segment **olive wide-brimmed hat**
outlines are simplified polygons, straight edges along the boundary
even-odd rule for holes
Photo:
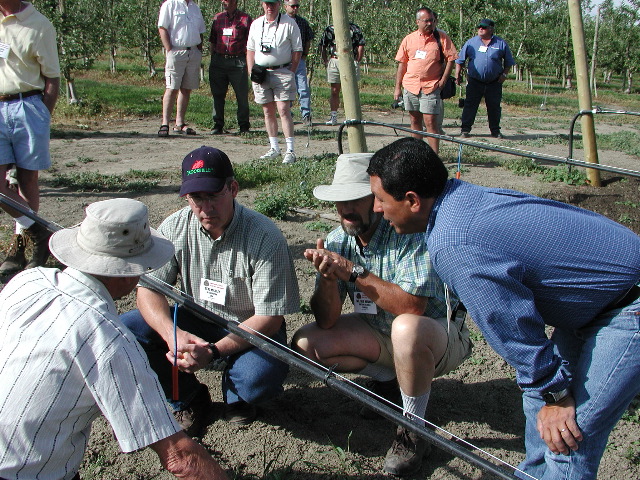
[[[321,200],[335,202],[356,200],[368,196],[372,194],[367,169],[373,153],[352,153],[348,154],[341,154],[337,159],[334,177],[331,185],[320,185],[314,188],[313,193],[315,197]]]
[[[168,262],[174,253],[174,247],[171,241],[167,239],[149,226],[147,205],[136,200],[123,198],[106,200],[93,203],[87,206],[85,219],[79,225],[54,232],[49,241],[50,252],[62,263],[85,273],[108,277],[133,277],[143,275],[159,268]]]

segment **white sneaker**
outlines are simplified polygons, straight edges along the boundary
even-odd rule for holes
[[[280,156],[281,154],[280,150],[277,150],[273,148],[270,148],[267,153],[261,156],[260,158],[263,159],[272,159]]]
[[[332,113],[330,117],[325,123],[325,125],[327,125],[334,126],[338,124],[337,118],[337,114],[333,113]]]
[[[287,151],[284,156],[282,163],[285,164],[292,164],[296,162],[296,157],[293,151]]]

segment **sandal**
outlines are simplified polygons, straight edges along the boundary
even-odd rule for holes
[[[161,125],[160,129],[158,131],[158,137],[168,137],[169,135],[169,126],[167,125]]]
[[[188,127],[186,123],[181,125],[176,125],[172,130],[176,133],[190,135],[196,135],[196,131],[190,127]]]

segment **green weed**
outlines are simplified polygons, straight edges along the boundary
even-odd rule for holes
[[[81,156],[77,158],[77,160],[78,162],[84,164],[90,163],[96,161],[90,157],[83,157]]]
[[[262,193],[257,196],[254,202],[254,206],[255,210],[269,217],[281,220],[285,219],[288,212],[292,206],[290,200],[285,192],[276,192],[274,193]]]
[[[320,221],[308,221],[310,222],[305,222],[304,226],[307,230],[311,231],[326,232],[330,232],[334,227],[326,222]]]
[[[121,192],[125,191],[140,192],[146,192],[157,186],[159,180],[151,180],[146,177],[148,172],[143,172],[132,170],[124,175],[106,175],[95,172],[76,172],[69,174],[54,173],[53,178],[49,183],[54,187],[64,187],[83,192],[90,191],[97,192],[110,191]]]
[[[570,185],[587,185],[588,181],[585,173],[575,168],[571,170],[565,165],[561,165],[556,167],[546,169],[542,174],[542,178],[544,181],[551,182],[557,181],[566,183]]]
[[[345,477],[352,477],[354,470],[356,475],[360,475],[363,469],[360,462],[350,459],[347,454],[350,453],[350,448],[349,443],[353,432],[350,432],[347,439],[346,450],[330,441],[331,449],[322,453],[332,453],[337,459],[339,464],[338,468],[338,475]],[[336,474],[336,467],[331,466],[327,466],[320,464],[306,461],[305,464],[320,470]]]
[[[515,174],[521,176],[531,176],[532,174],[545,172],[546,167],[539,165],[532,159],[528,158],[523,158],[519,157],[515,159],[511,159],[507,160],[502,164],[504,168],[511,171]]]

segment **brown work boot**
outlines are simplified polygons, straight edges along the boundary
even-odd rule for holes
[[[4,261],[0,266],[0,275],[4,275],[16,272],[22,270],[25,266],[27,262],[25,255],[26,243],[26,238],[21,234],[14,234],[11,240],[7,253],[7,255]]]
[[[186,434],[192,437],[199,437],[204,429],[206,425],[211,407],[211,399],[207,385],[202,384],[197,394],[185,410],[173,412],[174,417]]]
[[[225,405],[225,409],[224,416],[226,421],[234,425],[247,425],[252,423],[257,418],[257,410],[256,406],[248,403],[241,400],[237,402]]]
[[[406,476],[414,474],[420,470],[423,458],[429,455],[431,451],[431,445],[423,438],[403,427],[397,427],[396,437],[391,447],[387,452],[383,469],[384,472],[396,476]]]
[[[401,403],[401,395],[397,380],[396,378],[389,381],[382,381],[370,380],[365,383],[365,387],[372,392],[397,406]],[[363,405],[359,413],[360,417],[369,420],[375,420],[383,417],[377,412]],[[381,402],[388,406],[385,402]]]
[[[42,266],[44,266],[50,254],[48,243],[50,237],[53,234],[46,228],[35,222],[34,224],[23,232],[25,233],[33,247],[33,251],[31,260],[27,264],[25,268],[27,269]]]

